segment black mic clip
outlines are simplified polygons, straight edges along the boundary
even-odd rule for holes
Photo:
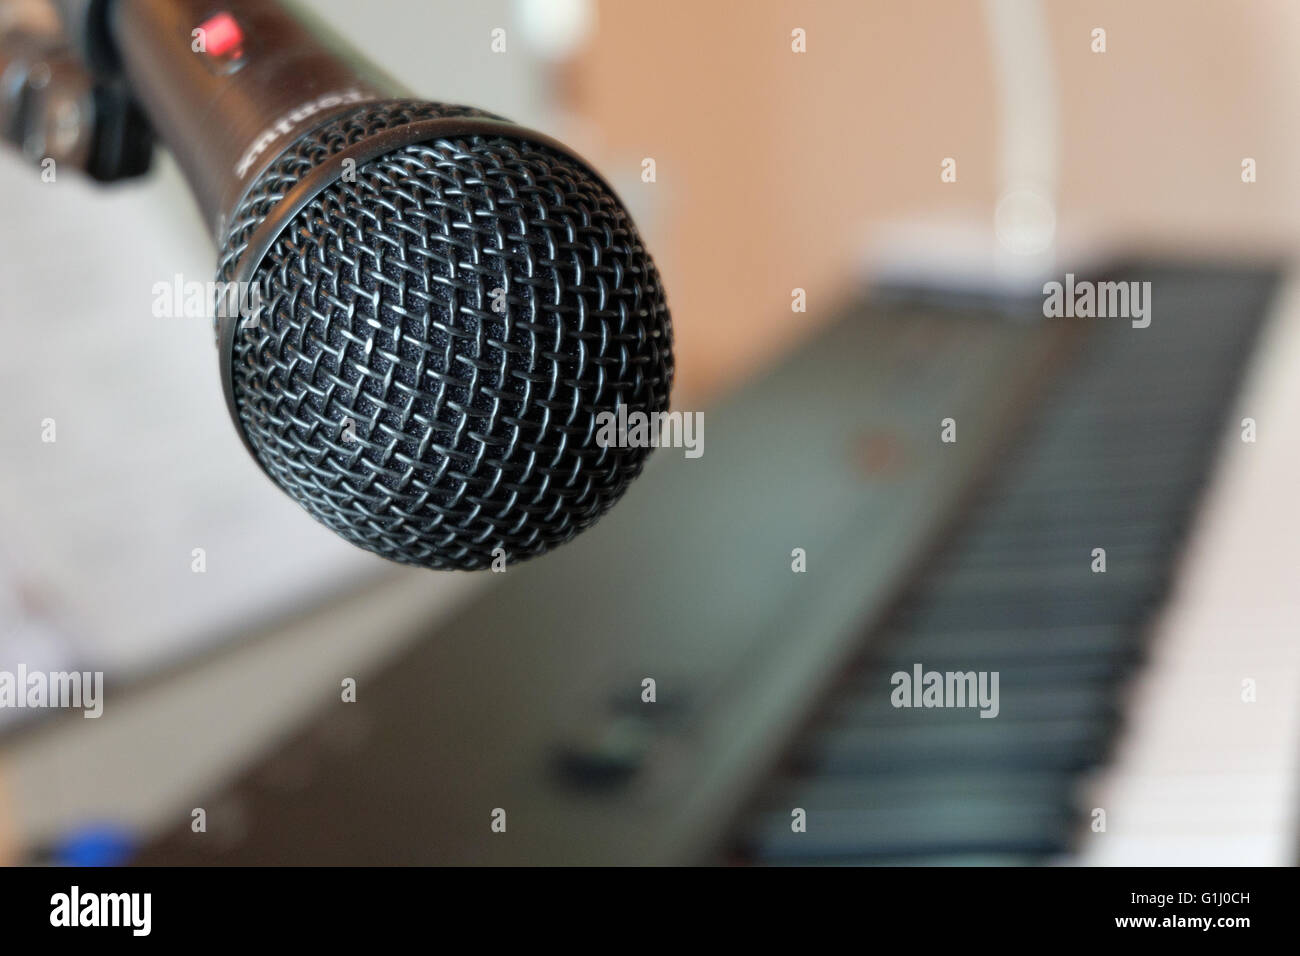
[[[78,32],[44,0],[19,0],[5,5],[0,21],[0,139],[19,149],[29,160],[45,168],[67,165],[105,183],[142,175],[150,168],[154,136],[147,120],[116,72],[90,63],[80,45],[69,35]]]

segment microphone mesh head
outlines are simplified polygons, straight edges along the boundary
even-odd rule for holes
[[[597,176],[574,159],[521,138],[474,135],[407,145],[357,167],[354,175],[333,182],[293,218],[253,273],[263,298],[260,323],[236,331],[231,371],[238,422],[266,472],[313,516],[353,543],[395,561],[432,568],[475,569],[541,554],[596,522],[641,470],[650,449],[598,442],[600,412],[666,412],[673,373],[670,319],[658,273],[629,216]],[[310,135],[261,176],[233,219],[222,257],[221,277],[228,280],[254,227],[300,174],[375,129],[445,113],[446,107],[402,102],[365,108]]]

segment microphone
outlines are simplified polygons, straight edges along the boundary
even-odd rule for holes
[[[274,0],[231,0],[216,10],[211,0],[110,0],[96,7],[132,93],[180,165],[219,246],[217,282],[253,290],[260,307],[251,315],[217,314],[217,341],[225,396],[235,427],[266,474],[312,516],[355,545],[397,562],[436,569],[479,569],[539,556],[594,524],[624,493],[652,449],[597,441],[603,413],[666,412],[674,370],[671,321],[658,271],[627,211],[608,184],[583,160],[556,141],[484,111],[415,99],[301,12]]]

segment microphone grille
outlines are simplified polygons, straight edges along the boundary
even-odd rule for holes
[[[253,234],[271,210],[309,171],[345,149],[387,129],[423,120],[449,118],[477,118],[509,122],[498,115],[471,107],[414,100],[392,100],[366,104],[354,110],[345,112],[295,141],[255,178],[229,218],[224,230],[218,273],[221,278],[230,276]]]
[[[434,568],[474,569],[535,556],[570,538],[599,519],[641,470],[650,449],[598,442],[600,412],[665,412],[673,375],[670,319],[658,273],[628,214],[596,175],[567,155],[523,139],[494,134],[447,138],[405,146],[358,166],[354,177],[333,181],[290,221],[253,273],[263,298],[259,323],[235,332],[231,372],[237,421],[266,472],[312,515],[353,543],[395,561]],[[393,116],[371,109],[337,124],[327,143],[295,148],[256,199],[241,205],[247,219],[258,218],[308,168]],[[222,275],[228,278],[252,230],[235,220],[223,254]],[[425,106],[401,103],[393,109],[409,123]]]

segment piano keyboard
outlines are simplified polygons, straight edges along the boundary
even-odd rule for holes
[[[1201,510],[1197,532],[1179,566],[1176,590],[1154,624],[1148,665],[1130,687],[1125,704],[1128,728],[1118,742],[1113,759],[1086,782],[1083,806],[1106,808],[1110,825],[1104,836],[1090,834],[1078,843],[1079,861],[1087,865],[1295,865],[1300,834],[1300,614],[1295,597],[1300,565],[1294,543],[1300,539],[1300,513],[1286,506],[1300,484],[1300,448],[1289,423],[1300,403],[1300,380],[1293,371],[1300,352],[1300,286],[1291,281],[1278,297],[1277,319],[1266,329],[1249,387],[1238,400],[1226,440],[1231,449]],[[1265,430],[1254,444],[1241,443],[1237,425],[1249,415]]]
[[[1152,783],[1120,807],[1086,790],[1086,772],[1107,760],[1122,726],[1125,684],[1143,665],[1152,618],[1169,587],[1176,556],[1224,435],[1227,413],[1276,283],[1269,274],[1139,270],[1119,277],[1153,282],[1153,322],[1140,330],[1121,320],[1075,319],[1090,324],[1080,354],[1045,395],[1025,438],[981,490],[962,523],[882,624],[799,738],[738,829],[733,851],[740,860],[764,864],[964,864],[1061,862],[1084,847],[1104,863],[1111,825],[1132,831],[1129,803],[1156,817],[1171,794]],[[892,674],[924,671],[998,673],[999,713],[985,720],[974,707],[894,707]],[[1192,726],[1209,696],[1235,693],[1236,678],[1212,690],[1204,681],[1179,698],[1170,719]]]
[[[1278,842],[1294,817],[1299,707],[1293,600],[1261,612],[1256,585],[1264,576],[1289,595],[1297,576],[1291,530],[1246,541],[1238,577],[1204,569],[1193,583],[1198,595],[1250,599],[1191,627],[1163,607],[1221,442],[1237,433],[1228,413],[1277,280],[1272,272],[1137,263],[1112,278],[1153,282],[1152,325],[1138,330],[1122,319],[1012,320],[1008,303],[861,301],[785,361],[709,412],[708,453],[691,462],[661,450],[623,507],[548,560],[514,568],[434,628],[413,612],[408,648],[361,681],[356,704],[337,704],[337,683],[321,689],[316,717],[241,771],[198,794],[177,778],[172,812],[149,825],[138,863],[679,863],[839,864],[1172,862],[1219,838],[1229,859],[1250,839],[1257,859],[1294,856]],[[894,708],[892,677],[922,670],[997,674],[997,717],[981,719],[978,708]],[[133,722],[124,700],[93,729],[67,728],[69,753],[102,752],[111,733],[128,754]],[[1287,445],[1285,414],[1261,412],[1268,437],[1246,455],[1276,476],[1300,476],[1261,457]],[[1231,718],[1211,715],[1254,673],[1261,702]],[[76,821],[30,801],[26,813],[55,835]],[[30,779],[43,764],[22,752],[9,755],[17,779]],[[207,806],[211,840],[191,832],[191,806]],[[110,808],[122,801],[105,783],[86,799]],[[1188,728],[1178,749],[1144,732]],[[1233,752],[1196,763],[1202,739]],[[488,827],[496,807],[509,811],[508,836]],[[175,733],[175,763],[189,761],[190,736]],[[957,419],[957,442],[940,442],[940,421]],[[795,546],[807,551],[807,573],[791,570]],[[657,701],[641,697],[645,678],[657,681]],[[1105,829],[1093,832],[1094,808],[1105,811]],[[1168,704],[1144,696],[1176,688]],[[1251,554],[1268,538],[1276,553]]]

